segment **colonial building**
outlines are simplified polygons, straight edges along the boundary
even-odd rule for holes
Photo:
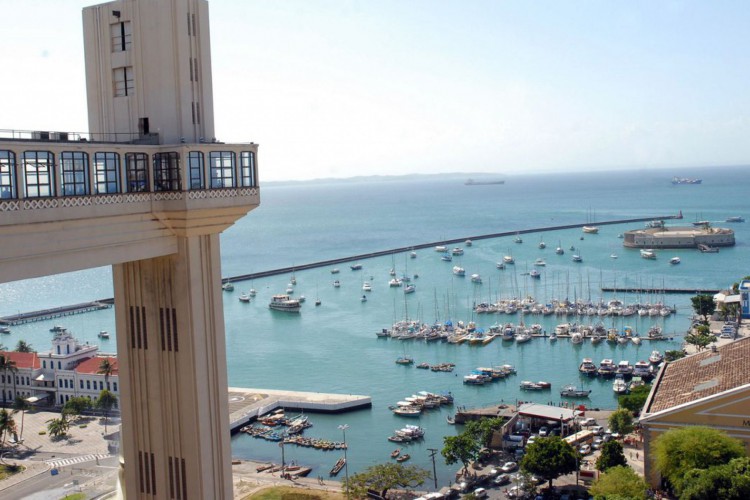
[[[746,338],[665,364],[655,379],[651,393],[645,404],[640,421],[644,434],[644,471],[647,481],[657,488],[662,480],[654,469],[654,459],[651,450],[655,439],[668,430],[695,425],[711,427],[726,432],[729,436],[742,440],[750,454],[750,338]]]
[[[19,395],[35,406],[60,407],[74,397],[85,397],[93,401],[97,399],[102,390],[107,389],[119,398],[118,363],[116,357],[100,355],[96,345],[80,344],[67,330],[55,333],[50,351],[38,353],[0,352],[4,356],[12,362],[15,367],[14,371],[0,374],[0,383],[3,396],[1,400],[10,403]],[[112,366],[112,373],[107,376],[100,372],[100,365],[106,358]]]

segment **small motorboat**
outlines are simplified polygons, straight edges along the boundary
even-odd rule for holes
[[[239,301],[242,302],[246,302],[244,303],[250,302],[251,297],[250,296],[250,295],[246,293],[242,293],[238,298]]]
[[[390,453],[391,458],[397,458],[400,454],[402,449],[398,448],[394,450]]]
[[[98,337],[104,339],[108,339],[110,338],[110,334],[107,331],[103,330],[98,333]]]
[[[672,257],[669,262],[671,265],[675,265],[680,263],[681,261],[680,257],[674,256],[676,257]]]
[[[225,291],[229,292],[234,291],[234,286],[231,282],[227,282],[222,285],[222,290]]]
[[[403,454],[396,458],[397,462],[404,462],[410,459],[410,455],[408,454]]]

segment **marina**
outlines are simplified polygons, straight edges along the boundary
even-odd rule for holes
[[[386,439],[408,423],[425,429],[424,438],[408,443],[408,463],[433,470],[428,449],[442,449],[444,436],[461,432],[461,422],[476,415],[496,415],[501,405],[514,406],[519,401],[615,409],[614,376],[583,375],[578,371],[582,358],[591,358],[598,369],[601,360],[646,362],[654,350],[679,349],[692,314],[689,296],[700,290],[718,290],[737,280],[748,257],[744,245],[723,248],[719,254],[703,254],[694,249],[680,249],[652,262],[641,258],[636,250],[624,248],[618,235],[679,209],[713,222],[744,213],[742,205],[686,207],[663,176],[646,189],[630,174],[593,177],[508,179],[501,199],[483,197],[481,187],[472,198],[456,198],[456,183],[449,180],[354,185],[264,186],[262,206],[222,235],[222,274],[232,279],[234,291],[223,291],[228,377],[231,387],[252,387],[251,393],[274,395],[272,391],[365,396],[371,404],[337,412],[303,411],[313,425],[302,437],[343,443],[341,425],[346,423],[347,458],[350,475],[376,462],[389,461],[395,444]],[[0,315],[9,316],[21,311],[40,310],[112,295],[108,268],[1,285]],[[57,321],[85,342],[115,347],[118,335],[112,308],[15,326],[2,340],[7,347],[24,338],[39,350],[49,343],[49,329]],[[484,333],[455,343],[432,336],[397,339],[374,334],[408,319],[420,325],[473,324]],[[531,296],[543,307],[556,301],[597,306],[597,315],[531,313],[518,306],[515,313],[478,312],[477,306],[510,303]],[[235,431],[231,442],[233,457],[281,464],[280,443]],[[285,459],[312,468],[312,475],[327,474],[339,457],[330,451],[295,444],[284,448]],[[389,406],[421,392],[453,395],[455,402],[405,417],[393,414]],[[676,310],[667,315],[598,316],[598,305],[614,300],[626,306],[662,303]],[[601,323],[605,330],[632,331],[627,343],[587,334],[581,343],[573,343],[571,331],[554,333],[562,324],[597,327]],[[463,377],[475,370],[507,365],[514,365],[518,373],[480,385],[463,384]],[[308,296],[294,315],[268,309],[272,296],[284,293],[294,275],[293,297]],[[270,413],[282,407],[268,398],[252,407],[246,395],[245,399],[230,408],[231,416],[249,426],[248,411]],[[581,227],[588,217],[579,200],[591,200],[602,220],[640,220],[617,225],[594,221],[600,232],[583,235]],[[714,174],[700,189],[707,198],[732,199],[737,175],[731,174],[720,190]],[[542,328],[523,341],[503,339],[504,328],[488,342],[491,327],[507,325]],[[412,294],[388,285],[392,268],[400,280],[406,274],[417,287]],[[457,470],[436,460],[439,484],[450,482]],[[608,187],[615,182],[644,198],[617,198]],[[313,232],[300,231],[288,223],[291,213],[300,214]],[[550,382],[549,390],[521,390],[522,380]],[[560,392],[567,384],[591,393],[584,398],[562,396]],[[540,279],[525,275],[539,258],[544,259]],[[530,229],[572,226],[543,233],[547,248],[539,248],[540,235]],[[738,243],[749,240],[745,224],[734,225]],[[454,261],[443,263],[435,247],[443,245]],[[511,249],[515,265],[496,266]],[[450,200],[456,205],[438,211],[434,200]],[[585,258],[581,264],[571,263],[572,246]],[[662,336],[648,341],[653,326],[661,327]],[[373,258],[361,257],[381,248],[390,249]],[[671,267],[666,260],[677,254],[681,265]],[[463,278],[452,274],[454,265],[466,270]],[[472,236],[494,233],[506,236],[483,239]],[[398,357],[411,358],[411,364],[395,364]],[[481,275],[482,284],[469,281],[472,274]],[[110,332],[110,340],[100,340],[100,331]],[[352,272],[348,265],[358,263],[363,267]],[[463,255],[452,255],[452,249],[461,247]],[[514,243],[517,234],[524,236],[521,244]],[[304,270],[300,262],[317,264]],[[236,298],[247,292],[248,303]]]

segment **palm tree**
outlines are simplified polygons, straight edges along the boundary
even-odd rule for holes
[[[67,419],[64,414],[59,418],[47,420],[47,424],[48,431],[51,437],[56,437],[65,435],[69,427],[69,423]]]
[[[13,407],[15,411],[20,411],[22,416],[20,431],[19,436],[19,440],[23,440],[23,436],[24,420],[25,412],[31,408],[31,405],[22,397],[17,395],[15,399]]]
[[[8,375],[8,372],[14,373],[18,371],[17,370],[16,363],[10,359],[7,355],[0,354],[0,370],[4,373],[3,382],[3,406],[5,406],[7,402],[6,391]],[[14,383],[15,385],[15,378]]]
[[[24,340],[19,340],[16,346],[15,350],[16,352],[29,353],[34,352],[33,347],[32,345],[28,343]]]
[[[108,381],[109,377],[114,371],[114,365],[110,362],[109,358],[103,358],[100,363],[97,373],[99,374],[103,374],[105,378],[105,385],[107,385],[107,389],[109,389]]]
[[[107,426],[108,414],[111,409],[116,405],[117,401],[117,396],[108,390],[101,390],[99,397],[96,401],[95,406],[100,409],[104,410],[105,414],[105,435],[107,432]]]
[[[4,409],[0,409],[0,448],[4,448],[6,435],[15,432],[16,428],[15,422],[13,418],[12,413],[7,410],[3,408]]]

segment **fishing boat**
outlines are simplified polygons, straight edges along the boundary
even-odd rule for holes
[[[575,398],[588,397],[591,391],[586,389],[579,388],[572,384],[563,387],[560,392],[560,397],[573,397]]]
[[[396,458],[396,461],[400,463],[403,462],[404,462],[410,459],[410,455],[408,454],[404,454]]]
[[[588,226],[582,226],[582,232],[590,234],[594,234],[598,233],[599,229],[597,226],[586,225]]]
[[[251,298],[249,294],[245,293],[242,293],[238,298],[239,301],[245,303],[250,302]]]
[[[106,331],[103,330],[98,333],[98,337],[104,339],[108,339],[110,338],[110,334]]]
[[[406,365],[410,365],[414,363],[414,359],[410,356],[402,356],[398,358],[395,360],[396,364]]]
[[[401,452],[401,450],[402,449],[398,448],[394,450],[390,453],[391,458],[395,458],[399,456]]]
[[[539,266],[541,267],[546,266],[546,262],[543,258],[539,258],[535,260],[534,264],[535,266]]]
[[[729,217],[724,221],[727,222],[734,223],[738,223],[745,222],[745,218],[741,216],[731,216],[733,217]]]
[[[541,381],[537,382],[525,381],[520,382],[520,390],[529,390],[533,391],[549,389],[551,388],[551,383]]]
[[[342,457],[341,459],[340,457],[332,468],[329,473],[330,476],[336,476],[344,467],[346,463],[346,459]]]
[[[654,364],[658,364],[662,362],[664,358],[663,359],[663,355],[657,350],[653,350],[648,359],[650,363]]]
[[[465,276],[465,269],[462,267],[458,266],[454,266],[452,270],[453,274],[457,276]]]
[[[391,411],[396,415],[404,417],[409,417],[411,418],[420,416],[422,411],[420,407],[411,406],[407,407],[397,407]],[[406,439],[403,440],[406,441]]]
[[[615,379],[612,386],[615,393],[619,395],[627,393],[629,388],[627,383],[622,376],[623,375],[618,374]]]
[[[269,308],[280,311],[289,312],[299,312],[301,307],[301,303],[298,299],[294,299],[290,297],[286,294],[273,295],[272,300],[269,304]]]
[[[405,287],[404,288],[404,292],[405,294],[409,294],[415,292],[416,288],[417,287],[413,284],[410,284]]]
[[[227,282],[222,285],[222,290],[225,291],[229,292],[234,291],[234,286],[231,282]]]
[[[640,252],[640,256],[645,259],[649,259],[651,260],[656,259],[656,253],[651,249],[641,249]]]

